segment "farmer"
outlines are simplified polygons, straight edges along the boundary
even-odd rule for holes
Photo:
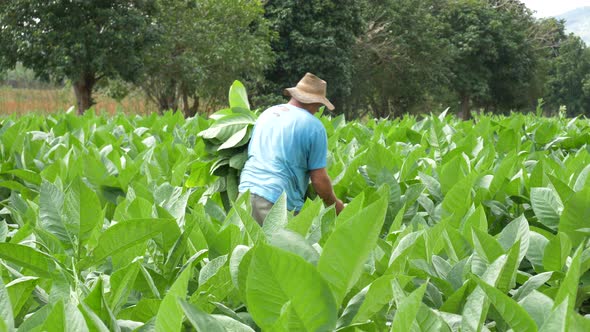
[[[288,103],[271,107],[263,112],[257,120],[248,149],[248,158],[242,171],[239,188],[240,193],[250,191],[253,216],[261,226],[272,205],[286,192],[287,208],[291,211],[299,212],[304,203],[305,193],[310,180],[315,191],[327,206],[334,205],[338,214],[344,207],[343,202],[336,197],[329,177],[326,170],[327,142],[326,132],[320,120],[313,116],[323,104],[331,111],[335,107],[326,97],[326,82],[308,72],[298,83],[296,87],[284,89],[284,95],[291,97]]]

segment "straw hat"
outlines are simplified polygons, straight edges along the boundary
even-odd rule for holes
[[[334,110],[334,106],[326,97],[326,82],[313,74],[307,72],[304,77],[297,83],[296,87],[288,88],[284,90],[284,95],[292,97],[301,102],[306,104],[317,103],[323,104],[330,110]]]

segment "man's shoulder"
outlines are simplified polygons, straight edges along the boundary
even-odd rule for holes
[[[280,114],[280,112],[288,111],[289,109],[284,105],[286,104],[277,104],[279,105],[274,105],[267,108],[262,112],[261,113],[259,117],[260,118],[268,117],[272,115],[276,115]]]
[[[265,112],[277,110],[281,110],[285,111],[290,109],[289,108],[287,105],[288,104],[275,104],[277,105],[273,105],[265,109],[263,113]]]

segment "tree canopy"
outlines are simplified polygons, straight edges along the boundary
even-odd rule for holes
[[[288,0],[267,0],[265,4],[265,16],[278,36],[272,43],[272,48],[276,56],[276,62],[265,74],[266,80],[259,90],[260,94],[275,96],[280,95],[283,89],[294,85],[307,72],[312,72],[328,82],[328,92],[330,99],[337,108],[341,108],[345,97],[351,94],[353,69],[352,64],[352,49],[355,44],[356,37],[361,31],[361,1],[351,0],[320,0],[310,1]]]
[[[201,99],[214,99],[225,95],[228,87],[236,79],[253,82],[262,78],[262,71],[273,60],[270,45],[271,32],[262,14],[264,9],[258,0],[203,0],[197,1],[157,0],[158,10],[153,22],[158,35],[158,42],[148,48],[144,56],[144,69],[140,85],[150,98],[163,110],[182,108],[187,117],[196,114]]]
[[[416,1],[412,0],[393,0],[379,1],[371,0],[366,3],[363,9],[364,26],[363,32],[355,42],[353,68],[354,72],[352,93],[345,106],[345,112],[350,116],[354,116],[357,111],[370,109],[374,116],[381,117],[400,115],[413,109],[424,103],[431,96],[447,85],[450,77],[451,44],[443,35],[443,26],[437,14],[439,1],[435,0]]]
[[[93,104],[92,91],[97,82],[106,77],[119,77],[132,81],[137,78],[143,66],[142,55],[152,36],[150,25],[154,2],[149,0],[105,1],[57,1],[11,0],[0,2],[0,53],[1,63],[5,66],[13,66],[19,61],[32,70],[40,77],[59,79],[66,78],[71,80],[77,99],[79,112],[85,111]]]
[[[506,112],[533,110],[538,100],[543,97],[549,113],[565,104],[570,115],[590,114],[590,51],[580,38],[566,34],[563,22],[553,19],[536,19],[520,0],[265,0],[190,0],[56,1],[13,0],[0,2],[0,72],[12,69],[18,61],[40,78],[72,81],[80,113],[93,104],[92,91],[103,78],[126,81],[141,89],[162,110],[182,110],[187,117],[223,101],[228,87],[237,78],[249,87],[252,105],[261,108],[284,100],[283,89],[294,85],[307,72],[312,72],[328,82],[328,96],[336,106],[336,113],[344,113],[348,117],[370,116],[384,117],[449,109],[467,119],[473,111]]]

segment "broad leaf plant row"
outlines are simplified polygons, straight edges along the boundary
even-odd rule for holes
[[[497,331],[590,331],[590,294],[590,129],[588,119],[546,118],[534,115],[480,116],[465,123],[447,114],[348,123],[341,117],[320,117],[329,135],[328,169],[337,195],[349,203],[339,216],[312,194],[297,217],[286,210],[285,196],[278,200],[261,228],[250,215],[249,194],[237,196],[236,183],[257,112],[250,112],[243,86],[236,82],[230,93],[230,107],[210,117],[183,118],[180,113],[145,116],[69,114],[11,116],[0,118],[0,331]]]

